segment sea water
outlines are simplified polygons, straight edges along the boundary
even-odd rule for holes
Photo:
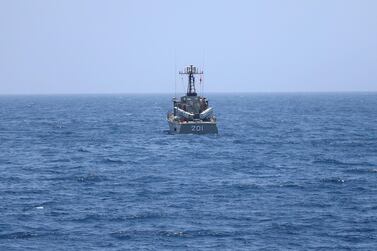
[[[162,250],[289,250],[375,250],[377,246],[377,93],[369,93],[295,94],[206,94],[217,115],[219,135],[169,135],[166,113],[171,107],[171,95],[110,95],[0,96],[0,250]]]

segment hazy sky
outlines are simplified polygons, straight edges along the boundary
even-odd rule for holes
[[[141,0],[128,1],[58,0],[0,0],[0,94],[17,93],[92,93],[174,92],[174,78],[175,64],[178,70],[188,64],[205,65],[205,91],[233,92],[290,91],[377,91],[377,1],[373,0],[244,0],[215,1]],[[180,76],[177,80],[178,92],[183,90]]]

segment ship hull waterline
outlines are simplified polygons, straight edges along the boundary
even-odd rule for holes
[[[169,128],[169,133],[174,134],[216,134],[218,133],[217,124],[214,122],[181,122],[168,120]]]

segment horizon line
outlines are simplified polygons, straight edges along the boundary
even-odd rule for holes
[[[171,92],[68,92],[56,93],[52,92],[50,93],[0,93],[0,96],[51,96],[82,95],[172,95],[176,94]],[[342,90],[338,91],[248,91],[244,92],[224,91],[215,91],[203,92],[206,94],[264,94],[324,94],[329,93],[327,94],[356,93],[377,93],[377,90],[368,91],[362,90]],[[182,93],[176,93],[178,95],[185,94],[184,92]],[[199,96],[204,94],[198,93]]]

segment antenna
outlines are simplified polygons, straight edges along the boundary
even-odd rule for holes
[[[174,50],[174,98],[176,98],[177,94],[177,73],[176,75],[177,69],[176,57],[176,53]]]
[[[201,95],[204,96],[204,74],[201,74],[200,77],[200,81]]]
[[[197,67],[192,66],[194,65],[189,65],[191,66],[186,67],[183,72],[179,72],[179,74],[189,75],[188,76],[188,84],[186,96],[197,96],[195,85],[195,75],[199,75],[203,74],[203,72],[198,70]]]
[[[201,95],[205,96],[204,95],[204,74],[201,74],[200,78],[201,86],[200,85],[201,89]],[[202,70],[204,71],[205,67],[205,50],[203,50],[202,66]]]
[[[182,92],[184,92],[185,86],[184,88],[184,84],[183,80],[184,82],[183,77],[181,77],[181,82],[180,80],[181,84]]]

